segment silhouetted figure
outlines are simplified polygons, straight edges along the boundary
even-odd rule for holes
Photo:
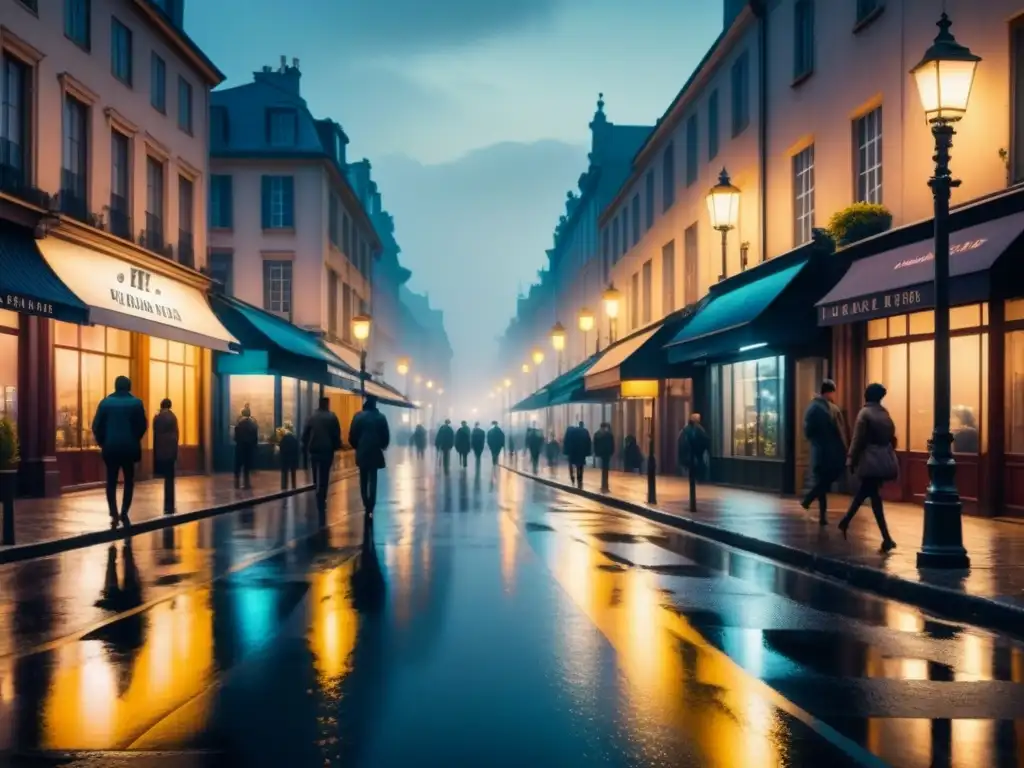
[[[476,471],[480,470],[481,457],[486,444],[486,433],[480,426],[479,422],[476,422],[471,433],[471,449],[475,456],[476,464]]]
[[[579,489],[583,489],[583,479],[586,460],[592,453],[592,438],[583,421],[579,421],[577,425],[567,430],[563,448],[569,462],[571,479]]]
[[[705,456],[710,446],[710,439],[701,424],[701,417],[699,413],[692,413],[687,424],[680,433],[677,440],[677,453],[679,465],[687,471],[689,482],[689,504],[691,512],[696,512],[696,487],[698,476],[702,476],[705,468]]]
[[[492,421],[492,426],[486,435],[487,444],[492,456],[492,466],[497,467],[499,463],[500,455],[505,446],[505,435],[499,426],[497,421]]]
[[[545,446],[545,454],[549,470],[553,471],[556,467],[560,453],[560,446],[555,437],[554,432],[550,432],[548,436],[548,440]]]
[[[417,458],[421,459],[424,457],[427,445],[427,432],[423,425],[419,423],[413,432],[412,441],[416,451]]]
[[[643,459],[644,458],[636,439],[633,435],[627,435],[624,442],[623,461],[623,468],[626,473],[638,473],[642,471]]]
[[[888,391],[880,383],[872,383],[866,388],[864,405],[857,417],[848,457],[849,465],[861,483],[846,514],[838,526],[845,538],[850,523],[864,501],[870,499],[873,512],[883,540],[880,548],[886,553],[897,546],[888,530],[880,491],[883,483],[899,478],[899,467],[895,451],[896,445],[895,425],[887,410],[880,403]]]
[[[353,417],[349,432],[349,441],[356,454],[355,458],[360,478],[360,490],[366,516],[372,516],[375,507],[377,492],[377,471],[386,467],[384,452],[388,448],[390,441],[390,433],[387,418],[377,409],[377,398],[371,395],[366,397],[363,409]]]
[[[297,488],[297,471],[300,461],[301,448],[299,440],[290,423],[285,423],[278,446],[281,474],[281,487],[283,491],[289,488],[289,480],[291,489]]]
[[[466,421],[462,421],[460,426],[455,434],[454,447],[459,457],[460,467],[465,468],[468,466],[468,457],[471,447],[471,432]]]
[[[141,460],[141,441],[147,430],[147,419],[142,401],[131,393],[131,382],[128,377],[118,376],[115,381],[115,391],[100,402],[92,424],[92,432],[101,453],[106,469],[106,495],[112,527],[116,527],[119,519],[123,525],[130,525],[129,515],[134,491],[134,478],[135,464]],[[120,516],[118,512],[116,492],[119,476],[123,476],[124,487]]]
[[[435,441],[435,447],[439,453],[443,468],[444,473],[448,475],[450,468],[450,453],[454,446],[455,442],[455,435],[450,423],[450,419],[446,419],[443,425],[438,429]]]
[[[952,447],[953,453],[972,454],[979,454],[979,433],[976,425],[976,421],[972,408],[963,406],[955,410],[960,422],[960,427],[954,432]]]
[[[804,433],[811,446],[811,465],[814,481],[812,486],[802,500],[801,505],[806,511],[813,501],[817,500],[819,509],[819,523],[823,526],[827,525],[827,495],[833,484],[842,476],[846,462],[847,447],[841,411],[834,402],[836,386],[832,380],[827,379],[822,382],[819,395],[812,399],[804,414]]]
[[[507,446],[510,462],[515,467],[517,460],[516,444],[511,430],[507,437]]]
[[[562,447],[562,451],[567,460],[569,466],[570,484],[576,485],[575,467],[570,457],[570,451],[573,445],[575,432],[577,428],[573,423],[567,426],[563,436]]]
[[[534,423],[527,432],[526,439],[526,448],[529,455],[533,474],[537,475],[539,471],[539,460],[544,448],[545,442],[543,434]]]
[[[601,477],[601,492],[609,493],[609,472],[611,459],[614,454],[615,442],[610,423],[603,421],[593,438],[594,454],[600,463]]]
[[[240,417],[234,428],[235,456],[235,466],[234,471],[236,488],[251,488],[251,472],[259,439],[258,423],[251,417],[251,411],[247,405],[241,410]]]
[[[177,418],[173,412],[171,400],[164,398],[160,404],[160,411],[152,420],[154,475],[164,478],[164,512],[169,514],[175,511],[175,471],[180,438]]]
[[[330,476],[335,454],[343,446],[340,423],[336,415],[330,411],[330,398],[322,397],[319,402],[318,409],[309,417],[303,431],[302,443],[304,451],[310,458],[316,490],[317,509],[321,516],[325,515]]]

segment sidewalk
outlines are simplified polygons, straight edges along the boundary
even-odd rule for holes
[[[25,559],[89,545],[122,536],[119,532],[111,530],[104,488],[100,488],[47,499],[17,499],[15,503],[15,546],[0,546],[0,563]],[[170,516],[163,515],[163,480],[156,479],[137,483],[130,513],[134,529],[140,532],[163,525],[153,525],[163,520],[183,522],[239,507],[284,497],[313,489],[306,471],[299,470],[298,489],[285,492],[280,490],[280,474],[276,471],[253,472],[251,490],[235,490],[233,474],[178,477],[176,485],[176,513]],[[347,473],[341,469],[333,475],[339,479]]]
[[[920,506],[886,502],[886,518],[898,548],[886,555],[879,552],[880,537],[869,506],[864,505],[851,525],[845,541],[836,526],[851,501],[848,496],[829,496],[829,527],[822,528],[818,523],[816,507],[806,513],[795,499],[713,485],[698,485],[698,512],[691,514],[688,508],[688,482],[685,478],[661,476],[657,477],[657,505],[647,505],[647,476],[612,472],[610,479],[611,495],[600,494],[600,470],[586,467],[583,492],[569,486],[568,467],[562,464],[554,476],[544,468],[537,480],[766,557],[850,582],[854,586],[875,591],[963,621],[975,621],[1001,627],[1011,625],[1019,632],[1024,623],[1024,523],[964,516],[962,535],[972,563],[971,571],[918,570],[915,557],[921,543],[923,511]]]

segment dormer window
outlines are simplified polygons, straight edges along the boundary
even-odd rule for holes
[[[298,124],[298,118],[297,111],[293,109],[268,109],[267,114],[267,122],[266,127],[268,144],[273,147],[292,147],[297,144]]]

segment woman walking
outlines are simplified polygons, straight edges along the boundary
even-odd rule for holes
[[[846,514],[838,526],[845,538],[850,523],[864,501],[870,499],[873,512],[883,540],[880,548],[887,553],[897,545],[890,536],[884,514],[884,509],[880,491],[884,483],[898,478],[898,463],[895,451],[896,443],[895,426],[887,410],[880,404],[887,392],[883,384],[873,383],[866,388],[864,405],[857,417],[847,462],[861,483]]]

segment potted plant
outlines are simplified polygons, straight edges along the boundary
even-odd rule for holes
[[[3,516],[2,543],[6,545],[14,544],[14,499],[17,481],[17,468],[19,460],[19,445],[15,423],[5,416],[0,418],[0,504]]]
[[[892,222],[892,214],[884,205],[864,202],[857,202],[835,213],[831,218],[828,226],[828,230],[839,247],[843,247],[864,239],[884,232],[891,228]]]

